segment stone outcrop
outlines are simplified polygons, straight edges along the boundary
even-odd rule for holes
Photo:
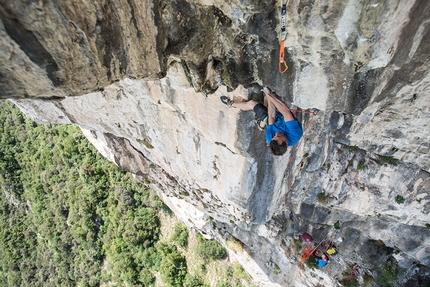
[[[187,225],[221,241],[240,240],[246,252],[233,252],[251,270],[256,280],[265,286],[334,286],[348,266],[358,264],[360,283],[366,275],[378,280],[378,271],[388,259],[407,271],[399,278],[400,285],[419,286],[430,275],[430,131],[430,63],[430,2],[362,0],[336,1],[289,1],[287,11],[286,59],[290,69],[284,74],[278,73],[280,2],[276,1],[154,1],[1,1],[0,8],[0,98],[9,98],[29,116],[41,123],[78,124],[101,153],[142,180],[149,180],[163,199]],[[223,94],[238,100],[262,100],[261,86],[270,86],[288,105],[310,113],[297,112],[297,116],[306,131],[304,141],[292,148],[282,157],[273,157],[266,146],[263,133],[254,126],[252,112],[243,112],[222,105],[218,98]],[[299,269],[299,235],[306,231],[320,241],[329,233],[340,252],[325,269],[311,271]]]

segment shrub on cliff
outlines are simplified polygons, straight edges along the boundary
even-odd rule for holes
[[[202,235],[198,234],[197,236],[198,242],[197,250],[199,254],[203,257],[207,259],[224,259],[227,257],[227,253],[224,247],[219,243],[215,240],[209,240],[205,239]]]
[[[378,282],[380,285],[384,287],[395,286],[395,285],[399,271],[398,273],[397,265],[394,262],[388,261],[384,264],[384,266],[378,270]]]
[[[157,249],[160,253],[162,257],[159,270],[161,275],[162,280],[170,286],[178,287],[183,285],[184,280],[187,273],[187,267],[185,257],[177,250],[176,246],[170,244],[160,243],[157,245]]]
[[[178,246],[183,247],[187,247],[188,245],[188,231],[186,226],[182,224],[179,224],[175,226],[174,232],[171,239],[174,242],[178,244]]]

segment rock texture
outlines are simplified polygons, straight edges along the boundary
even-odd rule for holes
[[[378,271],[388,259],[406,270],[398,279],[398,285],[419,286],[430,278],[430,131],[430,58],[430,1],[339,0],[333,1],[290,0],[287,9],[286,59],[290,69],[284,74],[278,73],[280,2],[191,0],[161,1],[8,1],[0,0],[0,97],[10,99],[37,122],[78,124],[101,153],[121,167],[132,172],[141,180],[149,180],[163,199],[187,225],[227,244],[232,240],[242,241],[244,250],[231,250],[262,286],[335,286],[348,266],[359,265],[359,282],[371,275],[377,287]],[[219,96],[226,95],[237,100],[262,99],[261,86],[270,86],[288,105],[317,114],[297,112],[297,116],[307,131],[303,143],[291,148],[284,157],[274,157],[269,152],[262,133],[254,126],[252,113],[228,108],[220,103]],[[330,234],[340,252],[325,269],[303,271],[299,268],[300,236],[304,231],[312,234],[317,241]]]

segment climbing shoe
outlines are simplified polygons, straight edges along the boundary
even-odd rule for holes
[[[234,102],[227,97],[225,96],[221,96],[220,98],[222,102],[223,103],[229,107],[232,107],[232,105]]]
[[[259,119],[255,120],[255,123],[260,131],[266,130],[265,129],[267,124],[268,118],[266,117],[263,119]]]

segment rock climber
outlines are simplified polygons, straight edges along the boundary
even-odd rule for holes
[[[316,262],[319,267],[323,267],[327,265],[328,261],[328,257],[319,249],[316,249],[313,255],[313,258],[314,256]]]
[[[274,155],[282,155],[286,152],[288,147],[298,143],[300,139],[303,135],[303,131],[301,125],[291,112],[288,106],[280,100],[265,86],[262,91],[264,92],[264,105],[256,101],[252,100],[244,102],[235,102],[227,97],[225,96],[221,96],[221,101],[228,106],[238,108],[245,111],[249,110],[253,110],[255,114],[255,122],[260,130],[266,130],[266,140],[269,145],[271,150]]]
[[[328,261],[328,259],[326,255],[322,255],[322,257],[320,258],[315,258],[316,261],[318,266],[321,267],[323,267],[327,265]]]

